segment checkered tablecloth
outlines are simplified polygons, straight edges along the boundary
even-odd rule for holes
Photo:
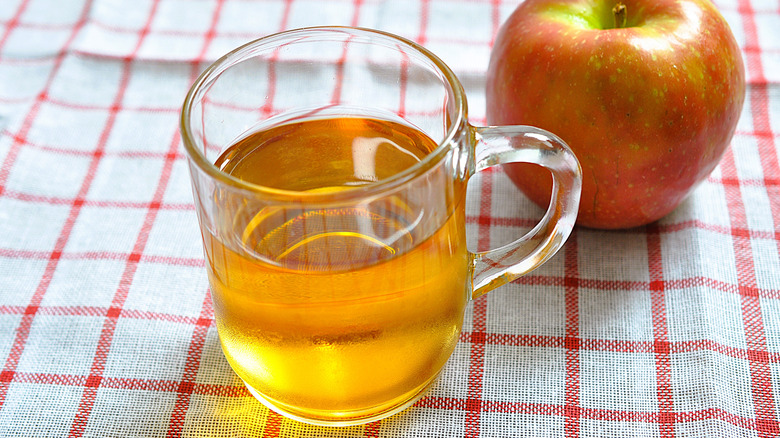
[[[563,250],[542,268],[471,303],[457,349],[437,385],[412,408],[391,418],[363,426],[339,429],[304,426],[268,411],[248,393],[222,356],[214,324],[200,240],[177,121],[184,94],[198,73],[221,54],[249,40],[284,29],[323,24],[353,25],[382,29],[413,39],[437,53],[454,69],[466,87],[473,124],[485,124],[484,79],[493,36],[519,0],[0,0],[0,437],[773,437],[780,436],[780,11],[778,0],[714,0],[732,27],[743,53],[749,82],[745,107],[731,146],[716,171],[671,215],[645,228],[608,232],[577,228]],[[471,249],[495,247],[526,231],[543,213],[521,196],[498,168],[472,180],[468,201],[468,228]]]

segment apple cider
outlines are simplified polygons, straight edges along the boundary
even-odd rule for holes
[[[222,217],[214,230],[203,229],[213,301],[220,341],[228,361],[250,390],[264,402],[295,417],[334,420],[334,411],[346,418],[372,417],[412,399],[431,384],[453,351],[461,329],[469,279],[465,234],[464,189],[453,189],[445,211],[435,212],[423,194],[399,190],[353,204],[333,202],[315,206],[291,203],[277,205],[242,201],[230,217]],[[421,132],[404,124],[371,118],[345,116],[295,121],[254,132],[227,149],[214,164],[224,172],[242,180],[271,188],[297,192],[338,195],[388,178],[418,163],[438,145]],[[426,232],[422,218],[432,214],[441,216],[437,225]]]

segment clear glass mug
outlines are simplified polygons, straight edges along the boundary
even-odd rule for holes
[[[387,417],[413,404],[436,379],[457,344],[467,301],[515,279],[544,263],[564,244],[575,222],[582,178],[578,161],[563,141],[552,134],[532,127],[475,127],[468,124],[466,95],[454,73],[435,55],[415,43],[384,32],[346,27],[322,27],[293,30],[255,40],[229,53],[207,68],[193,85],[182,107],[181,132],[189,162],[197,215],[202,233],[217,328],[225,357],[252,394],[271,409],[296,420],[321,425],[352,425]],[[466,249],[465,206],[467,180],[481,169],[510,162],[534,163],[550,169],[554,182],[550,206],[540,222],[523,237],[498,249],[473,253]],[[350,141],[329,149],[343,135]]]

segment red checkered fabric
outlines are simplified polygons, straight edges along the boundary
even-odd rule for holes
[[[270,412],[250,396],[222,356],[213,320],[200,240],[177,122],[181,102],[191,82],[207,64],[238,44],[282,29],[325,24],[356,25],[387,30],[418,41],[442,57],[457,73],[467,89],[473,124],[484,124],[484,75],[494,34],[518,1],[500,0],[1,0],[0,5],[0,437],[307,437],[775,437],[780,435],[780,9],[777,0],[716,0],[743,50],[749,85],[746,103],[733,143],[715,172],[677,210],[656,225],[614,233],[577,228],[561,252],[540,269],[471,303],[457,349],[437,385],[412,408],[391,418],[358,427],[331,429],[301,425]],[[523,198],[499,169],[476,176],[469,187],[468,224],[472,250],[505,244],[531,226],[543,213]]]

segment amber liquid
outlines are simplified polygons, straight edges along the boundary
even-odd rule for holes
[[[433,381],[453,351],[460,331],[466,302],[467,263],[463,206],[453,206],[436,231],[420,234],[416,225],[426,206],[417,205],[402,192],[359,205],[316,208],[242,207],[242,214],[224,219],[222,237],[204,230],[216,320],[222,346],[229,363],[254,394],[272,408],[294,418],[317,422],[350,424],[381,417],[413,401]],[[237,178],[278,189],[337,193],[381,180],[415,164],[436,147],[432,140],[415,129],[393,122],[353,117],[311,119],[275,127],[252,134],[225,151],[215,165]],[[453,198],[452,203],[462,203],[464,195]]]

